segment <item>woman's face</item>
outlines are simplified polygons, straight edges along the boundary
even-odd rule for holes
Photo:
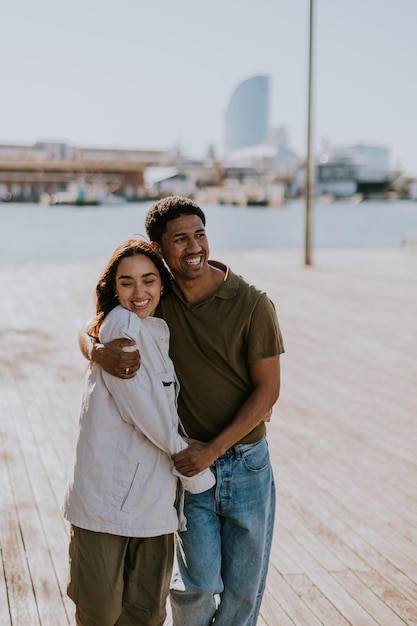
[[[125,308],[135,313],[142,319],[154,314],[156,308],[160,300],[162,287],[162,283],[159,272],[154,263],[144,253],[129,257],[125,257],[120,261],[116,271],[115,284],[115,289],[119,299],[120,304]]]

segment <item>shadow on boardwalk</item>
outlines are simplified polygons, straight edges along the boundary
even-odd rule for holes
[[[417,255],[401,251],[325,251],[318,253],[314,268],[303,269],[298,254],[283,252],[226,253],[218,256],[268,292],[277,306],[287,351],[282,360],[282,394],[267,432],[277,481],[278,507],[271,566],[259,626],[374,625],[396,626],[417,624],[417,490],[416,469],[417,429]],[[1,308],[0,313],[0,412],[0,542],[2,565],[0,572],[0,624],[64,626],[73,621],[73,605],[66,597],[68,527],[59,512],[75,439],[85,364],[77,349],[76,332],[92,311],[92,290],[103,263],[99,263],[0,267]]]

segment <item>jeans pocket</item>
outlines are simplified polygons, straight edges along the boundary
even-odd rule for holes
[[[248,471],[255,473],[262,472],[270,467],[270,460],[268,446],[265,438],[254,444],[250,444],[242,446],[241,455],[242,453],[242,462]]]

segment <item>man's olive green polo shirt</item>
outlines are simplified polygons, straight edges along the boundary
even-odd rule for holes
[[[210,260],[210,264],[226,271],[225,279],[217,293],[208,299],[197,304],[190,304],[184,301],[181,292],[175,284],[171,293],[161,301],[156,313],[167,321],[171,333],[170,352],[181,386],[179,401],[179,415],[189,436],[202,441],[209,441],[221,431],[233,420],[238,410],[252,391],[252,386],[248,365],[253,362],[285,352],[274,306],[265,293],[250,284],[221,263]],[[265,435],[265,424],[261,423],[239,443],[254,443]]]

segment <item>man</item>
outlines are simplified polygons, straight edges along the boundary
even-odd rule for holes
[[[198,205],[186,198],[173,196],[155,203],[147,213],[145,224],[151,243],[163,256],[174,277],[173,290],[161,303],[156,313],[167,321],[171,332],[171,354],[180,382],[179,415],[190,438],[188,448],[172,458],[180,473],[191,476],[210,466],[216,477],[216,487],[202,494],[185,494],[185,511],[188,530],[177,534],[178,571],[172,581],[171,601],[174,626],[209,626],[215,617],[215,626],[255,626],[264,590],[272,538],[275,504],[274,482],[265,435],[265,424],[279,395],[280,381],[280,355],[284,350],[275,310],[267,296],[222,264],[209,259],[209,248],[205,230],[205,215]],[[112,374],[127,378],[134,376],[140,364],[133,353],[122,353],[116,344],[88,349],[84,343],[83,352]]]

